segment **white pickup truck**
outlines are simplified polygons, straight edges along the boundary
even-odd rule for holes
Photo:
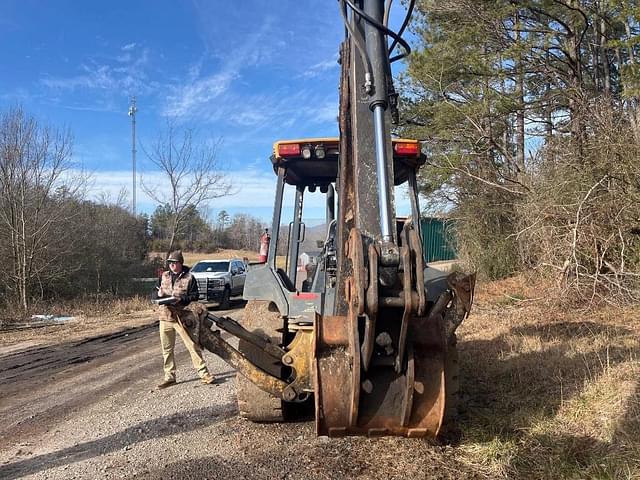
[[[243,295],[247,267],[242,259],[213,259],[211,260],[201,260],[191,267],[190,272],[197,281],[200,295],[199,302],[206,304],[218,303],[221,309],[228,309],[231,296]]]

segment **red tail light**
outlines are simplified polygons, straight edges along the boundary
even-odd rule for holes
[[[419,143],[394,143],[394,150],[397,155],[406,156],[418,156],[419,152]]]
[[[300,144],[279,144],[278,147],[278,155],[281,157],[300,156]]]

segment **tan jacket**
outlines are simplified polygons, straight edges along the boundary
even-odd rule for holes
[[[188,269],[184,269],[176,279],[172,286],[171,271],[165,271],[162,275],[161,284],[158,293],[158,297],[172,296],[177,297],[182,297],[188,293],[189,285],[193,278]],[[160,319],[164,321],[175,322],[180,318],[190,313],[183,304],[170,305],[172,306],[160,305]]]

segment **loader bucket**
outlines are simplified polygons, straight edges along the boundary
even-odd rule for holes
[[[421,317],[412,319],[407,347],[406,364],[401,372],[397,373],[394,365],[382,358],[374,358],[366,372],[361,367],[361,357],[356,316],[351,321],[349,316],[327,316],[318,318],[314,349],[314,372],[316,411],[316,428],[319,435],[337,436],[352,435],[366,435],[370,436],[393,435],[412,437],[436,437],[442,424],[445,411],[445,369],[447,352],[442,327],[442,318]]]

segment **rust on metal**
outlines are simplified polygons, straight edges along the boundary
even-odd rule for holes
[[[364,293],[361,285],[356,285],[353,279],[349,284],[351,288],[349,309],[347,318],[348,336],[348,343],[346,351],[350,363],[351,383],[351,388],[348,392],[349,396],[349,401],[347,404],[349,408],[349,421],[348,426],[353,427],[357,423],[360,399],[360,377],[361,373],[360,340],[358,324],[358,310],[361,308],[355,304],[359,295],[359,301],[364,301]],[[355,227],[351,232],[356,231]],[[364,311],[364,304],[362,308]]]
[[[273,355],[273,350],[263,347],[269,344],[262,338],[248,331],[230,319],[223,320],[210,314],[202,304],[194,304],[192,311],[193,315],[189,317],[189,321],[182,324],[193,341],[202,347],[217,355],[260,389],[282,399],[284,392],[288,386],[286,382],[259,368],[255,361],[246,357],[221,337],[220,332],[213,329],[216,324],[215,320],[222,326],[230,327],[234,333],[240,333],[244,338],[256,337],[251,339],[254,345],[263,345],[262,351],[269,356]]]
[[[265,372],[256,366],[246,358],[226,341],[221,338],[219,332],[203,328],[200,332],[200,339],[199,344],[211,352],[217,355],[263,391],[267,392],[279,398],[283,398],[283,393],[287,387],[287,383]]]
[[[346,41],[341,44],[340,51],[341,77],[340,81],[339,110],[340,156],[337,184],[339,184],[338,193],[338,204],[339,204],[336,235],[337,257],[337,269],[339,273],[336,286],[336,304],[335,315],[346,315],[348,310],[348,303],[346,299],[346,282],[349,276],[348,271],[348,260],[345,251],[351,229],[355,224],[355,191],[353,173],[353,149],[351,131],[352,92],[349,80],[352,58],[351,43]]]
[[[414,290],[416,290],[418,295],[418,300],[417,304],[416,315],[421,316],[425,315],[426,311],[426,291],[424,277],[424,269],[425,267],[422,249],[422,243],[417,228],[414,224],[413,219],[409,219],[409,226],[408,237],[412,258],[414,262],[415,282]]]
[[[351,302],[355,309],[355,315],[362,315],[365,310],[365,290],[366,274],[364,260],[364,247],[361,233],[357,228],[353,228],[350,233],[349,238],[349,242],[348,257],[351,261],[353,272],[353,278],[351,292],[352,298]]]
[[[316,326],[314,338],[313,367],[313,376],[315,388],[316,416],[316,429],[318,434],[337,436],[346,431],[349,424],[349,408],[350,392],[355,388],[360,388],[353,384],[351,371],[352,365],[347,351],[349,342],[348,323],[347,318],[343,316],[318,316]]]
[[[363,339],[361,349],[363,370],[368,371],[374,347],[376,324],[379,307],[378,276],[379,246],[376,242],[369,245],[369,253],[368,257],[369,267],[369,283],[366,294],[366,313]]]
[[[403,409],[401,417],[401,426],[406,427],[408,426],[413,406],[413,400],[414,392],[416,388],[415,383],[415,361],[414,357],[413,344],[410,343],[407,350],[407,364],[406,375],[407,379],[405,387],[406,387],[405,396],[406,400],[403,406]]]
[[[400,252],[401,256],[401,263],[403,272],[402,279],[404,302],[403,312],[398,342],[398,350],[395,362],[395,367],[396,373],[400,373],[403,366],[404,356],[406,345],[406,339],[409,322],[414,311],[412,299],[412,293],[415,287],[412,283],[412,272],[414,265],[411,261],[411,252],[408,237],[408,225],[406,222],[401,233],[402,244]]]
[[[293,369],[294,375],[294,380],[289,384],[289,388],[294,392],[296,397],[302,397],[303,393],[308,393],[313,392],[312,365],[313,359],[313,329],[301,329],[296,332],[296,335],[291,343],[287,347],[287,353],[283,358],[284,363]]]
[[[446,326],[445,326],[447,338],[450,338],[454,335],[455,331],[465,318],[469,315],[473,299],[476,278],[475,274],[467,275],[460,272],[453,272],[447,279],[450,288],[453,293],[453,305],[445,313]]]

